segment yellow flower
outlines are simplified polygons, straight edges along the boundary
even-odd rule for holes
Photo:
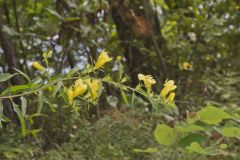
[[[148,93],[150,93],[152,84],[155,84],[156,82],[151,75],[148,75],[138,74],[138,79],[143,81]]]
[[[175,94],[176,93],[170,93],[170,94],[167,99],[168,102],[174,102]]]
[[[192,70],[192,64],[188,63],[189,62],[185,62],[181,64],[180,69],[185,70]]]
[[[83,94],[83,92],[84,94],[87,89],[87,85],[83,83],[82,79],[77,79],[79,80],[75,81],[73,89],[73,96],[74,98],[78,96]]]
[[[69,103],[72,104],[73,103],[74,95],[73,97],[74,93],[72,89],[73,88],[68,88],[70,89],[67,89],[67,95]]]
[[[86,81],[85,79],[85,84],[86,82],[90,90],[88,94],[86,96],[86,98],[92,97],[91,98],[93,101],[96,100],[97,96],[98,97],[99,84],[99,80],[97,80],[87,79]]]
[[[112,58],[108,56],[107,52],[103,50],[100,54],[100,56],[99,56],[95,65],[96,69],[100,68],[106,63],[112,60]]]
[[[172,80],[168,80],[170,81],[166,80],[164,86],[164,87],[161,92],[160,94],[162,97],[166,97],[167,94],[171,91],[177,88],[177,87],[178,86],[174,85],[174,81]]]
[[[32,65],[33,67],[39,70],[44,71],[46,70],[42,65],[35,61],[34,61]]]

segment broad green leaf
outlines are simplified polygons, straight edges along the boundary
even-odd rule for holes
[[[179,141],[178,146],[185,149],[185,148],[191,144],[192,142],[196,142],[200,144],[204,144],[206,141],[206,137],[202,136],[204,135],[196,134],[190,134],[186,136]]]
[[[20,101],[21,99],[21,107],[22,113],[24,117],[26,116],[27,102],[26,98],[22,96],[21,95]]]
[[[0,73],[0,82],[2,82],[6,81],[10,79],[17,74],[2,73],[1,75]]]
[[[219,108],[212,106],[208,106],[204,108],[197,112],[197,116],[199,119],[201,121],[205,123],[210,125],[217,124],[221,122],[225,119],[229,119],[233,118],[233,117],[224,111],[220,108]]]
[[[192,133],[200,131],[204,131],[205,129],[203,127],[193,124],[187,124],[184,126],[178,126],[176,127],[177,131],[187,133]]]
[[[145,149],[135,149],[132,151],[137,152],[150,153],[160,152],[159,151],[157,148],[147,148]]]
[[[21,110],[20,110],[18,105],[16,105],[13,101],[12,103],[14,110],[16,113],[20,122],[21,128],[21,132],[23,136],[26,136],[26,123],[23,115]]]
[[[238,127],[228,127],[220,129],[221,134],[225,137],[235,137],[239,139],[240,139],[240,128]]]
[[[227,155],[229,154],[225,152],[221,150],[220,150],[215,146],[208,147],[202,148],[199,143],[195,142],[193,142],[188,146],[187,145],[186,150],[190,153],[195,153],[203,155],[207,155],[214,156],[222,154]]]
[[[195,142],[193,142],[190,144],[191,145],[185,148],[191,153],[195,153],[207,155],[208,154],[207,151],[200,146],[199,143]]]
[[[41,91],[39,91],[38,96],[38,104],[37,113],[40,114],[42,110],[44,99],[43,92]]]
[[[158,142],[159,143],[163,145],[171,145],[175,143],[177,139],[177,132],[176,134],[175,129],[172,128],[167,125],[163,124],[159,125],[158,125],[154,131],[154,136],[155,138]]]

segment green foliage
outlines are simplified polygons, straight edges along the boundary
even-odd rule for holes
[[[198,153],[199,154],[207,154],[207,151],[202,148],[197,142],[192,142],[186,149],[190,152]]]
[[[220,128],[220,133],[225,137],[235,137],[239,139],[240,139],[240,128],[238,127],[225,127],[221,129]]]
[[[190,1],[158,0],[142,1],[128,0],[123,2],[114,0],[104,1],[95,0],[89,1],[80,0],[42,1],[32,0],[16,1],[0,0],[0,27],[0,32],[8,35],[7,40],[3,40],[4,36],[0,35],[0,159],[41,159],[45,160],[58,159],[157,159],[218,159],[239,159],[240,119],[240,105],[239,86],[240,78],[239,13],[240,5],[238,1],[232,0],[205,1],[201,0]],[[175,91],[163,83],[167,79],[174,79],[177,86]],[[98,59],[99,51],[105,49],[110,51],[109,57],[105,56],[102,61]],[[163,87],[169,92],[164,96],[159,95]],[[99,61],[104,62],[104,66],[99,67],[95,65]],[[31,67],[32,61],[38,61],[35,68]],[[136,80],[140,72],[145,78]],[[8,49],[13,51],[8,56]],[[19,77],[24,81],[18,82]],[[110,112],[113,108],[118,111]]]
[[[229,152],[228,154],[226,151],[227,147],[225,146],[228,144],[221,144],[224,138],[233,138],[227,142],[229,143],[234,142],[234,137],[239,139],[240,127],[224,127],[218,130],[218,124],[224,119],[228,119],[228,121],[235,118],[221,109],[213,106],[206,106],[200,110],[196,113],[195,117],[190,118],[185,122],[181,122],[173,128],[167,125],[163,124],[157,125],[154,131],[154,135],[155,139],[160,145],[164,145],[169,146],[173,148],[173,152],[181,151],[187,153],[193,153],[201,155],[205,155],[214,156],[221,155],[225,156],[229,154],[234,157],[234,153]],[[216,131],[224,136],[211,140],[212,136],[214,139],[216,134],[215,130]],[[141,150],[137,149],[136,151],[141,152],[146,152],[149,150]],[[205,137],[208,134],[213,134],[210,136]],[[223,125],[227,126],[229,124],[225,123]],[[205,145],[205,148],[201,147]]]
[[[215,125],[221,122],[225,119],[229,119],[233,118],[233,117],[229,115],[229,114],[218,108],[213,106],[208,106],[204,108],[197,112],[197,116],[199,119],[201,121],[207,124],[211,125],[215,124]]]
[[[10,79],[17,74],[2,73],[4,74],[0,74],[0,82],[2,82],[6,81]]]
[[[172,145],[176,142],[177,138],[177,134],[174,130],[174,129],[164,124],[160,124],[162,125],[158,125],[155,130],[154,133],[154,135],[155,139],[160,143],[158,144],[167,145]]]

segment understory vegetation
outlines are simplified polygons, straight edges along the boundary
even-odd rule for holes
[[[0,0],[0,160],[196,160],[240,160],[240,24],[240,2],[236,0],[197,0],[193,1],[161,0],[49,0],[43,1],[33,0]]]

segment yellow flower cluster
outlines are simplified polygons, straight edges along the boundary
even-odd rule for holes
[[[42,65],[35,61],[34,61],[32,65],[33,67],[39,70],[44,71],[46,70]]]
[[[73,88],[73,96],[74,98],[80,95],[81,95],[86,92],[87,88],[87,85],[83,83],[83,80],[81,79],[79,79],[75,81]]]
[[[86,82],[88,86],[90,91],[88,93],[85,98],[87,98],[91,97],[91,98],[93,101],[96,100],[97,96],[98,97],[99,84],[99,80],[93,79],[87,79]]]
[[[67,95],[69,103],[72,104],[74,99],[75,98],[81,95],[83,95],[89,88],[89,92],[86,94],[85,98],[91,98],[93,101],[96,100],[96,99],[98,95],[99,84],[99,80],[87,79],[85,80],[79,79],[75,81],[73,86],[68,89],[67,90]]]
[[[178,86],[174,85],[174,81],[172,80],[166,80],[164,86],[165,87],[161,90],[160,94],[163,98],[167,98],[165,97],[169,94],[169,97],[168,95],[167,99],[169,102],[173,102],[175,97],[175,93],[170,93],[172,91],[176,89],[177,87]]]
[[[80,79],[76,80],[73,86],[67,89],[66,93],[68,98],[69,103],[72,104],[74,99],[75,98],[86,93],[85,95],[84,98],[91,98],[92,101],[96,100],[98,96],[99,84],[99,80],[91,79],[81,80],[83,79]],[[101,51],[100,55],[97,60],[94,68],[97,69],[101,68],[106,63],[112,60],[112,58],[108,56],[107,52],[103,50],[104,51]],[[88,91],[86,94],[87,89]]]
[[[172,91],[176,89],[177,87],[178,86],[174,85],[174,81],[172,80],[166,80],[164,86],[165,87],[161,90],[160,95],[162,97],[168,101],[169,102],[174,102],[175,94],[176,93],[169,93]],[[151,75],[148,75],[138,74],[138,79],[143,81],[145,86],[147,90],[147,93],[150,93],[151,91],[151,86],[156,83],[156,82]],[[169,95],[168,97],[166,96]]]
[[[100,54],[100,56],[99,56],[95,65],[96,70],[97,69],[101,68],[104,64],[112,60],[112,58],[108,56],[107,52],[103,50]]]
[[[156,82],[151,75],[148,75],[138,74],[138,79],[143,81],[148,93],[150,93],[152,84],[155,84]]]

